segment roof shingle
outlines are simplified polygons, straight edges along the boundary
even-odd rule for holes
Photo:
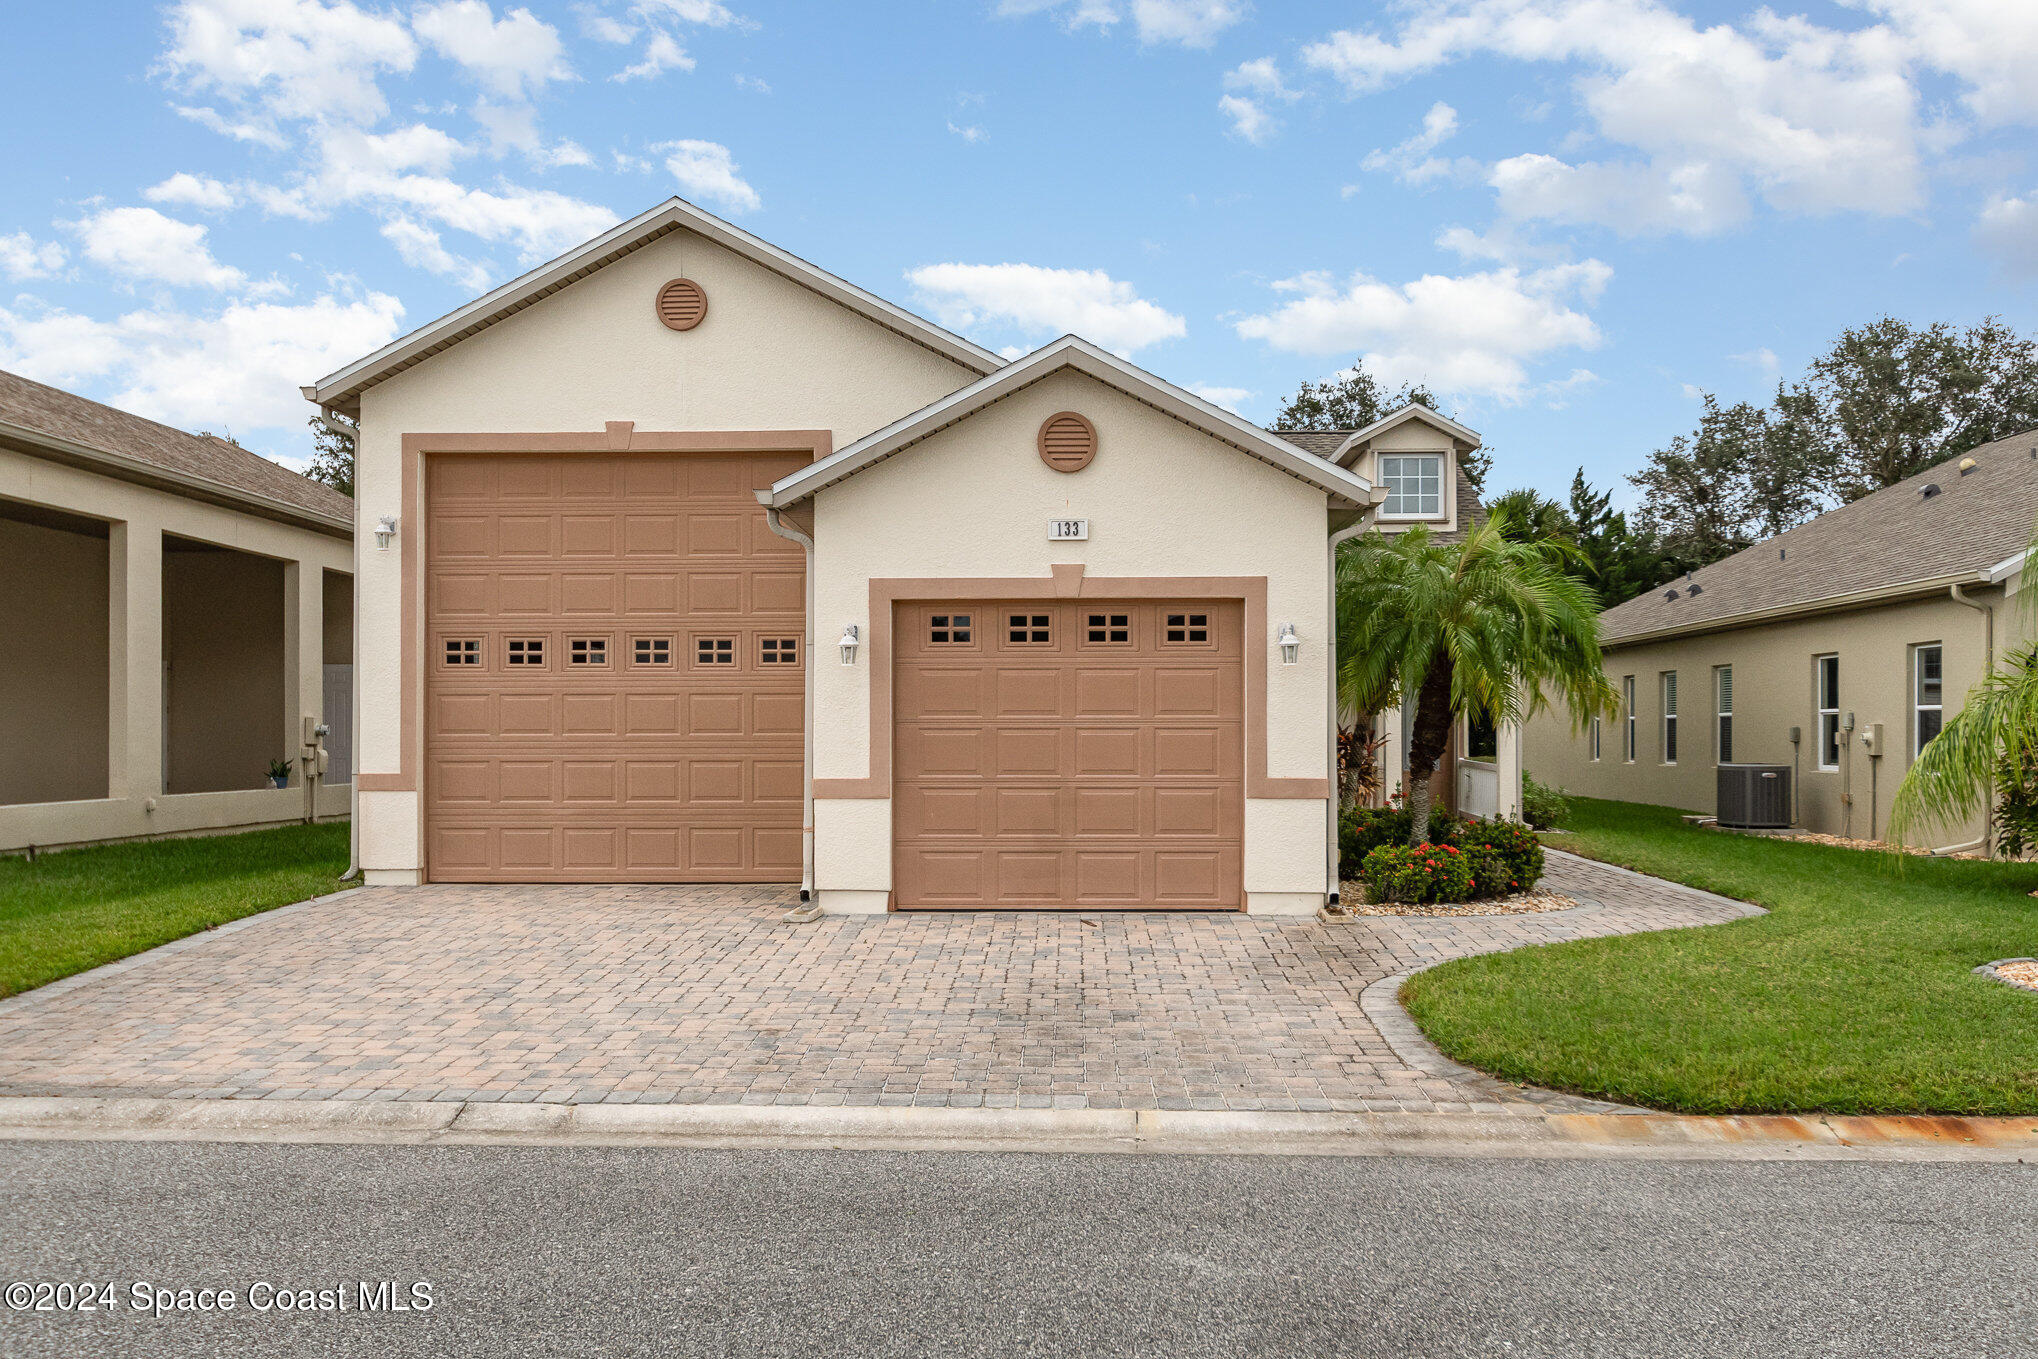
[[[1601,616],[1604,641],[1719,623],[1746,615],[1988,570],[2028,546],[2038,514],[2038,431],[2029,431],[1971,450],[1976,466],[1963,476],[1956,457],[1825,514],[1676,581],[1677,599],[1669,599],[1665,585],[1608,610]],[[1932,496],[1921,495],[1927,485],[1939,488]]]
[[[229,492],[257,496],[321,516],[352,520],[353,501],[333,488],[301,476],[269,460],[214,436],[190,433],[0,370],[0,421],[34,433],[149,464],[177,474],[217,484]]]

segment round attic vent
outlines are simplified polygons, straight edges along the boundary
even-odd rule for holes
[[[707,310],[707,298],[701,287],[690,279],[676,278],[665,284],[657,295],[656,308],[659,319],[667,327],[676,331],[686,331],[698,326],[704,318]]]
[[[1065,411],[1054,415],[1044,422],[1039,431],[1037,442],[1039,454],[1046,464],[1058,472],[1071,473],[1079,471],[1088,466],[1096,454],[1098,441],[1096,430],[1089,420],[1078,413]]]

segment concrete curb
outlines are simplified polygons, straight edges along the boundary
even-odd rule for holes
[[[1762,1116],[1703,1118],[1666,1115],[1527,1112],[1479,1113],[1339,1113],[605,1105],[50,1098],[0,1098],[0,1140],[96,1140],[465,1146],[764,1148],[1468,1157],[1758,1160],[2038,1161],[2038,1118],[1819,1117]]]

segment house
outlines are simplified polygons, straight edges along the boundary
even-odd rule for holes
[[[352,506],[348,498],[220,438],[178,430],[9,373],[0,374],[0,668],[0,851],[257,826],[347,813],[349,795],[346,740],[324,744],[324,771],[306,741],[322,723],[344,731],[351,692]],[[274,759],[292,763],[289,787],[272,788],[267,770]]]
[[[1438,542],[1455,543],[1487,516],[1461,460],[1482,445],[1479,434],[1427,407],[1412,404],[1358,431],[1276,430],[1282,438],[1353,470],[1382,489],[1383,496],[1367,526],[1391,536],[1421,524]],[[1520,818],[1520,724],[1486,722],[1469,713],[1460,717],[1431,781],[1437,804],[1467,816]],[[1395,709],[1371,716],[1367,725],[1382,740],[1380,800],[1407,786],[1408,735],[1415,715],[1413,694]],[[1356,715],[1346,713],[1345,726],[1356,725]]]
[[[1527,766],[1537,778],[1585,795],[1716,812],[1717,767],[1735,763],[1775,764],[1793,769],[1794,824],[1815,832],[1872,839],[1886,831],[1894,791],[1922,747],[1959,708],[1964,695],[2030,632],[2019,595],[2025,550],[2038,517],[2038,430],[1987,444],[1608,610],[1601,616],[1606,668],[1621,696],[1620,715],[1577,732],[1563,713],[1539,715],[1526,732]],[[1938,848],[1978,841],[1987,828],[1981,817],[1933,833]]]
[[[1354,444],[1342,459],[1269,433],[1072,335],[1010,362],[675,198],[305,389],[328,414],[359,421],[358,512],[364,531],[360,578],[359,845],[368,882],[797,882],[821,910],[1113,907],[1312,912],[1334,891],[1331,550],[1385,494],[1351,464],[1403,438],[1449,445],[1427,419]]]

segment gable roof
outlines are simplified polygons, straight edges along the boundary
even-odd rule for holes
[[[1969,451],[1975,467],[1962,476],[1959,458],[1950,459],[1880,491],[1830,511],[1784,533],[1606,611],[1602,617],[1602,640],[1627,642],[1754,621],[1769,615],[1820,611],[1907,592],[1940,592],[1950,583],[1993,584],[2020,566],[2038,516],[2038,431],[2028,431]],[[1928,497],[1921,494],[1927,485],[1939,488]]]
[[[1341,465],[1346,465],[1372,440],[1410,421],[1427,424],[1450,436],[1465,451],[1479,448],[1483,441],[1478,433],[1420,403],[1411,402],[1364,428],[1350,433],[1331,457]]]
[[[757,493],[760,502],[777,509],[793,505],[1056,373],[1072,368],[1281,470],[1356,506],[1372,502],[1371,483],[1076,336],[1066,335],[967,386],[856,441]]]
[[[215,436],[190,433],[0,370],[0,441],[37,455],[265,515],[309,521],[328,528],[353,529],[353,502],[346,495]]]
[[[1442,531],[1431,528],[1432,541],[1447,543],[1460,542],[1469,528],[1485,521],[1488,512],[1460,461],[1453,461],[1458,522],[1458,528]],[[1327,459],[1334,459],[1354,438],[1356,432],[1343,430],[1295,430],[1273,429],[1272,433],[1303,450]]]
[[[1004,363],[999,356],[809,263],[676,196],[304,388],[306,399],[351,416],[357,415],[363,391],[673,231],[690,230],[975,372],[987,373]]]

